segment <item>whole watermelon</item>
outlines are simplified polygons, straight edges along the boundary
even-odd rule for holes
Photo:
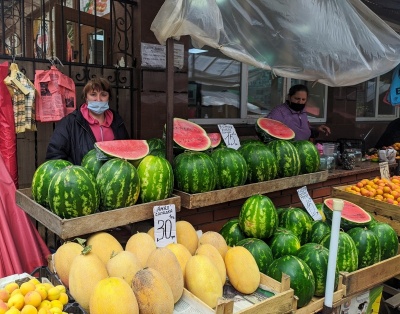
[[[340,231],[339,234],[338,246],[337,255],[337,264],[339,271],[352,272],[358,269],[358,251],[355,244],[353,239],[348,234],[343,231]],[[320,244],[329,249],[330,243],[330,239],[331,235],[329,234],[322,239]]]
[[[245,160],[241,154],[233,148],[225,147],[220,148],[216,149],[211,153],[211,157],[216,167],[217,176],[216,187],[217,189],[221,189],[244,185],[246,181],[247,177],[247,165]]]
[[[239,225],[239,219],[237,218],[233,218],[226,222],[222,227],[219,232],[222,235],[226,242],[228,246],[235,246],[237,242],[246,238],[246,236],[241,229]]]
[[[381,260],[381,256],[380,243],[378,238],[373,231],[366,228],[356,227],[347,231],[347,233],[353,240],[355,244],[358,251],[358,269],[360,269],[377,263]]]
[[[96,179],[99,170],[101,167],[106,161],[107,160],[102,160],[98,158],[96,149],[92,149],[84,156],[82,160],[81,165],[82,166],[89,170],[93,175]]]
[[[381,222],[376,222],[369,226],[369,228],[377,237],[379,241],[381,250],[381,261],[395,256],[398,254],[398,246],[399,246],[397,233],[389,224]]]
[[[216,185],[216,168],[210,156],[203,152],[186,151],[176,156],[173,161],[174,185],[176,189],[184,192],[193,194],[198,193],[202,193],[214,190]]]
[[[253,143],[249,143],[241,146],[238,151],[244,158],[247,164],[247,183],[255,183],[274,179],[277,175],[278,170],[277,167],[277,163],[274,155],[265,145],[260,142]]]
[[[300,249],[301,245],[300,241],[296,234],[290,230],[278,227],[277,230],[272,237],[269,238],[268,243],[271,249],[274,260],[275,259],[279,258],[286,255],[296,255],[297,251]]]
[[[236,246],[242,246],[249,250],[255,259],[260,271],[265,274],[266,274],[269,267],[273,260],[272,252],[270,248],[263,240],[255,238],[247,238],[237,242]]]
[[[274,154],[277,162],[278,170],[278,177],[288,177],[295,176],[300,174],[301,167],[300,158],[297,150],[293,144],[289,141],[285,140],[273,140],[266,145]]]
[[[147,140],[147,143],[149,147],[149,153],[156,149],[164,149],[164,151],[166,147],[165,142],[163,139],[159,138],[151,138]]]
[[[309,237],[311,232],[312,222],[312,218],[305,211],[300,208],[291,207],[283,211],[279,218],[279,226],[290,230],[294,232],[298,237],[302,245],[308,242]]]
[[[315,243],[306,243],[298,250],[296,256],[303,260],[310,268],[313,273],[315,281],[315,291],[314,295],[321,297],[325,295],[325,288],[327,276],[329,254],[329,250],[323,246],[319,244]],[[339,271],[336,265],[335,278],[334,289],[336,290],[338,284],[339,276]]]
[[[318,151],[314,144],[308,140],[301,140],[297,141],[292,142],[296,149],[299,155],[300,161],[300,174],[304,174],[316,172],[320,169],[320,156]]]
[[[330,226],[327,223],[320,220],[317,220],[312,222],[311,230],[309,238],[309,242],[316,243],[320,243],[323,238],[328,234],[330,234],[331,230]]]
[[[174,182],[173,173],[172,167],[168,160],[162,157],[150,155],[146,155],[140,163],[137,169],[140,181],[140,192],[139,197],[141,202],[143,203],[166,199],[171,196]]]
[[[60,217],[66,219],[68,219],[92,214],[97,211],[100,202],[99,189],[95,179],[91,172],[82,166],[73,165],[64,168],[55,173],[49,184],[48,195],[49,206],[50,210]]]
[[[245,201],[241,208],[239,215],[239,225],[241,229],[247,237],[252,237],[257,238],[264,239],[268,238],[273,235],[277,227],[278,223],[278,218],[275,207],[273,203],[269,197],[262,195],[258,194],[250,197]]]
[[[32,196],[35,201],[39,204],[49,209],[48,196],[48,192],[49,184],[55,173],[64,168],[68,166],[72,166],[71,162],[64,160],[58,159],[56,160],[49,160],[41,164],[36,170],[33,176],[31,189],[32,191]]]
[[[100,211],[106,211],[114,209],[132,206],[137,203],[140,191],[140,181],[138,173],[135,167],[129,162],[123,159],[115,158],[114,159],[108,160],[100,169],[96,178],[100,192]]]
[[[298,307],[303,307],[307,305],[311,300],[315,292],[315,279],[312,271],[308,265],[301,259],[295,256],[291,255],[286,255],[274,260],[267,271],[267,275],[280,282],[281,282],[283,273],[290,276],[290,287],[294,290],[294,294],[299,298],[297,303]]]

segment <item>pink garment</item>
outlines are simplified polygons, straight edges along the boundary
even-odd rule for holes
[[[89,113],[89,109],[87,108],[87,104],[85,103],[80,107],[81,112],[84,117],[88,122],[95,137],[97,142],[114,140],[114,134],[112,129],[111,126],[113,119],[113,114],[111,110],[107,110],[104,112],[105,118],[104,122],[101,126],[98,121],[92,117]]]
[[[21,208],[17,206],[15,198],[16,188],[1,156],[0,157],[0,278],[16,274],[20,274],[24,272],[31,273],[36,267],[47,266],[47,258],[50,252],[40,235],[25,212]]]

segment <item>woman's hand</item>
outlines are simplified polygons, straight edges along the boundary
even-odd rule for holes
[[[320,133],[324,133],[327,137],[327,135],[331,134],[331,132],[330,128],[325,125],[320,125],[320,127],[319,125],[317,129]]]

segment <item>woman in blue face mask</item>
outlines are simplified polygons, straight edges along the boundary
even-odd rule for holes
[[[46,160],[53,159],[62,159],[70,161],[76,165],[80,165],[83,158],[88,151],[94,148],[95,142],[119,139],[130,139],[122,117],[117,112],[109,108],[109,102],[111,99],[111,90],[109,82],[105,79],[100,77],[91,79],[83,88],[82,97],[85,101],[81,106],[58,122],[48,145],[46,156]]]

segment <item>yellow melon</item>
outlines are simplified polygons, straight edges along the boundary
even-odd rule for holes
[[[91,314],[107,314],[111,313],[126,314],[139,314],[139,307],[135,295],[132,290],[130,285],[123,279],[116,277],[109,277],[99,281],[95,287],[90,299],[89,306]]]
[[[183,244],[177,243],[170,243],[165,247],[167,248],[173,252],[177,258],[181,268],[184,277],[186,264],[188,260],[191,256],[192,256],[189,251]]]
[[[203,255],[194,255],[187,261],[185,272],[185,285],[189,291],[212,308],[216,307],[219,298],[222,297],[223,291],[220,275],[217,268],[207,256]]]
[[[151,227],[147,232],[153,239],[154,241],[154,227]]]
[[[217,248],[223,258],[224,258],[226,253],[228,250],[228,246],[223,236],[217,232],[213,231],[207,231],[200,236],[199,241],[199,245],[205,244],[207,243],[212,245]]]
[[[228,250],[224,259],[229,280],[233,287],[239,291],[246,294],[250,294],[254,292],[258,287],[261,279],[259,269],[257,264],[252,254],[245,248],[241,246],[237,246]]]
[[[221,278],[222,285],[224,285],[226,281],[226,269],[224,260],[221,255],[219,251],[212,245],[207,243],[199,246],[195,254],[198,255],[196,254],[204,255],[210,258],[210,259],[217,268]]]
[[[141,263],[138,258],[135,254],[129,251],[123,251],[118,253],[114,256],[107,262],[106,267],[108,273],[110,277],[116,277],[124,279],[129,285],[131,285],[133,278],[137,271],[139,271],[142,267]]]
[[[96,254],[90,252],[85,255],[81,254],[75,257],[71,265],[69,277],[69,290],[73,298],[87,311],[89,310],[89,305],[90,297],[93,292],[95,287],[99,281],[103,279],[108,277],[108,275],[105,264],[101,260]]]
[[[71,264],[73,260],[76,256],[80,255],[83,249],[81,245],[75,242],[66,242],[61,245],[53,255],[53,259],[55,270],[58,275],[64,286],[69,287],[69,275]]]
[[[198,240],[199,242],[198,236],[195,229],[192,224],[186,221],[182,220],[176,222],[176,228],[177,242],[184,245],[189,251],[192,255],[194,254],[198,246]]]
[[[156,245],[153,238],[148,234],[144,232],[139,232],[137,233],[132,235],[128,240],[125,247],[125,250],[134,253],[138,258],[143,268],[146,266],[147,259],[151,252],[156,249]]]
[[[139,306],[139,310],[140,314],[166,314],[173,313],[174,309],[174,301],[171,289],[164,277],[156,270],[151,268],[147,268],[140,270],[136,273],[132,283],[132,288]]]
[[[123,247],[114,236],[106,232],[99,232],[90,236],[87,240],[86,244],[87,246],[92,245],[91,252],[97,254],[104,264],[106,264],[113,254],[123,251]]]

